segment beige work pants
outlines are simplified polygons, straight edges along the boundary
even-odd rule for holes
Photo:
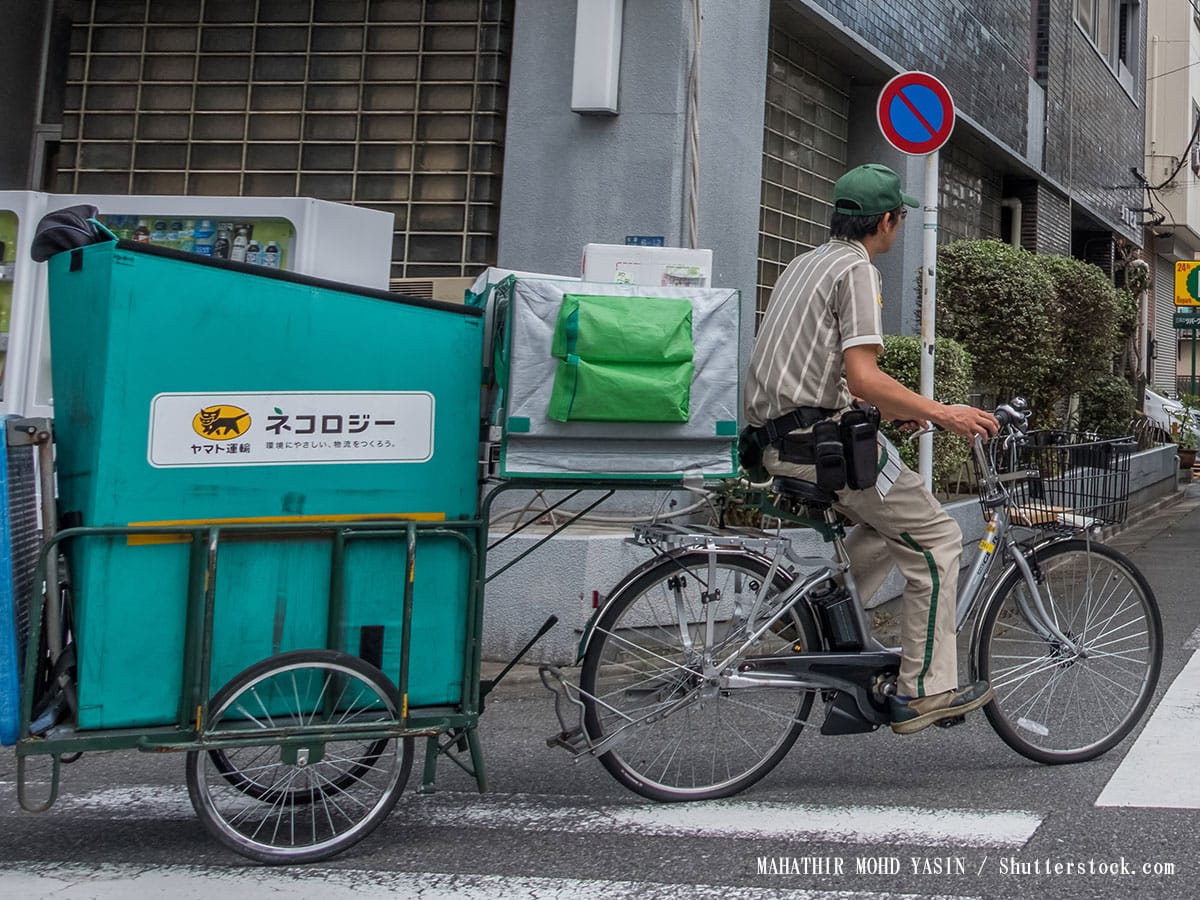
[[[897,694],[912,697],[928,696],[958,687],[955,609],[962,543],[961,528],[924,486],[919,475],[902,466],[902,471],[885,498],[875,488],[839,491],[834,508],[858,524],[847,536],[845,544],[860,597],[865,600],[877,591],[894,563],[906,580],[901,617],[901,661]],[[815,481],[815,467],[781,462],[775,447],[766,447],[763,456],[764,467],[773,474]]]

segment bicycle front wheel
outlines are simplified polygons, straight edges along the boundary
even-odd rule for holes
[[[669,555],[621,590],[598,620],[585,653],[581,676],[587,736],[594,743],[610,738],[611,745],[598,759],[618,781],[642,796],[661,801],[701,800],[730,796],[759,780],[783,758],[796,740],[812,707],[813,693],[786,684],[722,688],[716,666],[740,648],[778,609],[779,597],[791,578],[781,573],[762,591],[770,566],[754,555],[693,550]],[[806,607],[794,607],[741,652],[726,671],[733,672],[748,658],[815,650],[818,646],[817,632]]]
[[[1019,571],[1010,571],[983,616],[976,663],[979,677],[990,681],[996,696],[984,712],[1003,741],[1026,757],[1049,765],[1090,760],[1108,751],[1131,731],[1145,711],[1157,684],[1162,658],[1162,625],[1154,593],[1136,567],[1120,553],[1106,546],[1082,540],[1067,540],[1047,546],[1031,558],[1045,615],[1066,642],[1053,635],[1039,619],[1037,602]]]

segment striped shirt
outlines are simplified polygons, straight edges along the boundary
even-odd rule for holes
[[[869,344],[882,346],[880,277],[862,243],[834,238],[828,243],[793,259],[781,275],[772,292],[753,350],[746,381],[745,410],[747,423],[757,426],[799,407],[845,408],[852,400],[843,372],[843,351],[850,347]]]

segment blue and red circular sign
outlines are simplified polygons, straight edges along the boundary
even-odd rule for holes
[[[894,147],[911,155],[925,155],[935,152],[948,140],[955,124],[955,112],[952,99],[945,85],[937,78],[924,72],[912,71],[895,76],[884,87],[880,95],[877,110],[878,121],[883,134]]]

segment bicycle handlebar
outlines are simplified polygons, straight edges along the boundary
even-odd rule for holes
[[[1009,403],[998,406],[994,413],[1002,429],[1011,428],[1023,435],[1028,429],[1030,414],[1029,406],[1023,398],[1016,397]]]

